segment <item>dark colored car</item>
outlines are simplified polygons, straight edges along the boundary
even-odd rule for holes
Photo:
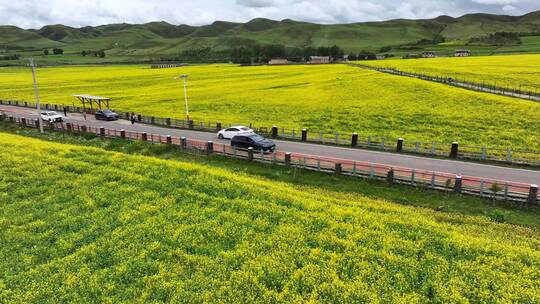
[[[108,110],[97,110],[95,114],[95,118],[98,120],[103,120],[110,121],[117,120],[119,119],[119,115],[116,113],[112,111],[107,109]]]
[[[231,140],[231,146],[242,149],[246,149],[250,147],[257,151],[269,152],[273,152],[276,148],[275,143],[271,140],[265,138],[257,134],[252,134],[248,135],[240,135],[234,136]]]

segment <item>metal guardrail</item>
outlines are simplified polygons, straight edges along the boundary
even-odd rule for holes
[[[397,138],[354,134],[346,134],[335,132],[315,132],[305,129],[290,129],[274,127],[273,128],[251,126],[256,132],[273,138],[329,145],[337,145],[390,152],[416,154],[426,156],[469,160],[487,162],[495,162],[514,165],[540,166],[540,151],[515,150],[511,148],[504,149],[484,146],[466,146],[455,143],[446,143],[413,141]],[[147,116],[130,112],[116,111],[122,118],[128,119],[134,114],[138,122],[171,128],[186,129],[209,132],[216,132],[221,129],[232,126],[232,124],[225,124],[218,122],[207,122]],[[83,113],[83,107],[66,106],[53,104],[42,104],[43,110],[63,111],[64,106],[67,112],[74,113]],[[31,108],[35,107],[34,103],[20,101],[0,99],[0,105],[7,105]],[[453,144],[457,150],[453,150]]]
[[[385,180],[389,183],[403,184],[418,187],[424,187],[437,190],[523,203],[538,206],[540,202],[538,195],[538,185],[532,185],[507,181],[455,175],[448,173],[414,169],[367,162],[357,161],[278,151],[271,153],[256,152],[251,148],[247,150],[237,149],[228,145],[185,138],[114,129],[101,127],[97,128],[84,125],[68,123],[47,124],[49,130],[68,132],[80,134],[91,134],[99,136],[132,140],[139,140],[152,143],[174,145],[184,150],[193,152],[219,155],[299,168],[313,171],[328,172],[344,175]],[[39,121],[27,118],[8,116],[0,111],[0,120],[4,120],[28,127],[37,127]]]

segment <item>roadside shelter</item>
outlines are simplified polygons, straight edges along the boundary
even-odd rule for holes
[[[72,95],[75,97],[82,103],[82,107],[86,113],[86,109],[90,109],[91,113],[94,113],[94,109],[103,109],[103,106],[107,107],[104,109],[109,109],[110,105],[110,98],[105,97],[95,96],[83,94],[79,94],[77,95]]]

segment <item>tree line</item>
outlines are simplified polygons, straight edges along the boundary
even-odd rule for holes
[[[62,55],[64,52],[64,50],[60,48],[54,48],[52,51],[54,55]],[[50,53],[49,49],[43,49],[43,54],[45,55],[49,55]]]
[[[16,54],[12,54],[14,55],[8,55],[0,56],[0,60],[2,61],[7,60],[18,60],[20,59],[20,55]]]
[[[85,57],[86,56],[91,56],[103,58],[107,55],[106,54],[104,50],[100,50],[96,51],[92,50],[83,50],[81,53],[81,55]]]
[[[511,45],[517,45],[522,44],[519,33],[511,32],[498,32],[484,36],[469,38],[468,44],[475,45],[473,44],[488,45],[498,46]]]
[[[338,60],[343,58],[345,53],[340,47],[336,45],[329,47],[306,47],[302,48],[292,47],[287,47],[283,45],[274,44],[272,45],[261,45],[243,46],[231,49],[230,54],[231,62],[240,64],[259,63],[268,63],[271,59],[278,58],[286,59],[290,61],[302,62],[309,61],[310,56],[327,56],[334,60]]]
[[[276,44],[270,44],[268,45],[259,45],[243,46],[221,50],[216,50],[210,47],[195,48],[184,50],[177,55],[171,56],[163,56],[159,58],[158,62],[179,62],[202,63],[215,63],[230,62],[238,64],[266,64],[272,59],[286,59],[292,62],[305,62],[309,61],[311,56],[329,56],[333,62],[347,58],[349,60],[373,60],[377,59],[377,54],[371,51],[363,50],[358,53],[352,53],[346,54],[342,48],[336,45],[329,47],[306,47],[302,48],[292,47]],[[384,54],[383,57],[393,57],[393,54]]]

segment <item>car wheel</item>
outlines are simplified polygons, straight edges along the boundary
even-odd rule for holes
[[[220,139],[224,139],[224,138],[223,134],[219,133],[221,134],[218,134],[218,138]]]

